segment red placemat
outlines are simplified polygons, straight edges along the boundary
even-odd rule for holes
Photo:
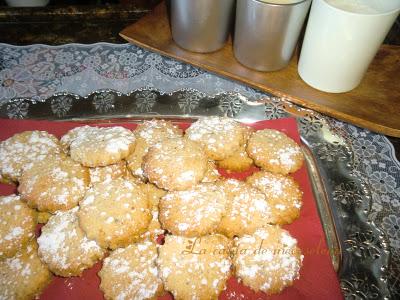
[[[300,170],[293,175],[299,184],[304,194],[300,218],[291,224],[284,227],[298,240],[298,244],[304,255],[303,265],[300,272],[300,279],[295,281],[294,285],[284,290],[280,295],[268,296],[262,293],[254,293],[250,289],[239,284],[236,279],[232,278],[228,281],[228,288],[220,295],[220,299],[278,299],[282,300],[305,299],[343,299],[337,275],[333,268],[321,223],[316,206],[306,168],[304,165]],[[101,263],[97,263],[93,268],[85,271],[81,277],[67,278],[56,277],[41,295],[40,299],[71,299],[75,300],[82,299],[103,299],[102,293],[98,288],[100,281],[97,274],[101,267]],[[45,130],[59,137],[72,128],[83,125],[83,123],[22,120],[6,120],[0,119],[0,140],[4,140],[16,133],[28,130]],[[284,132],[300,144],[300,139],[295,118],[282,119],[256,122],[249,125],[256,129],[273,128]],[[253,167],[250,171],[239,173],[229,173],[220,170],[221,174],[228,177],[243,179],[258,169]],[[5,195],[15,192],[15,186],[0,184],[0,194]],[[104,124],[98,126],[111,126],[120,125],[134,130],[137,124],[127,123]],[[191,123],[177,123],[182,129],[186,129]],[[161,299],[173,299],[168,294]]]

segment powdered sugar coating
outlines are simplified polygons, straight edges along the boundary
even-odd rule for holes
[[[53,213],[59,210],[68,210],[78,205],[79,201],[83,198],[89,183],[89,173],[88,169],[75,162],[65,155],[60,155],[54,156],[50,155],[43,160],[35,163],[30,169],[24,171],[20,179],[20,184],[18,188],[22,198],[27,202],[29,206],[36,208],[40,211],[50,212]]]
[[[268,294],[273,294],[281,292],[286,287],[292,285],[293,281],[299,278],[299,273],[303,260],[303,256],[300,250],[297,246],[297,241],[286,231],[275,225],[269,225],[256,231],[251,235],[245,235],[240,238],[235,238],[234,243],[236,248],[233,260],[236,276],[246,285],[257,291],[262,291]]]
[[[150,148],[148,154],[144,157],[143,168],[144,172],[150,182],[161,188],[168,190],[185,190],[198,183],[203,179],[207,168],[207,158],[202,148],[196,143],[185,139],[180,138],[164,140]]]
[[[218,234],[204,236],[200,238],[188,238],[170,235],[166,236],[164,245],[160,246],[157,263],[159,267],[160,275],[163,281],[165,289],[171,292],[175,299],[218,299],[218,295],[226,286],[226,282],[231,273],[231,261],[229,257],[231,246],[231,242],[225,237]]]
[[[119,178],[125,178],[127,175],[128,169],[127,171],[126,161],[123,160],[119,162],[114,164],[102,167],[99,167],[89,168],[90,180],[90,184],[94,184],[105,181],[110,181]]]
[[[39,259],[37,252],[37,246],[36,241],[32,241],[27,246],[16,253],[13,257],[0,260],[0,299],[14,300],[29,299],[33,299],[40,294],[49,283],[50,283],[52,276],[46,265]]]
[[[126,246],[138,239],[140,235],[146,231],[152,218],[147,197],[140,186],[129,180],[125,179],[118,179],[108,182],[103,182],[93,185],[87,192],[84,199],[80,203],[80,210],[78,211],[79,223],[89,239],[95,240],[101,247],[113,249]]]
[[[39,247],[38,252],[41,260],[45,262],[51,271],[57,275],[65,277],[76,276],[81,275],[84,270],[93,266],[98,260],[102,258],[105,252],[95,241],[89,240],[79,226],[77,214],[78,207],[65,212],[59,212],[50,218],[47,224],[42,227],[40,237],[37,239]]]
[[[32,165],[35,162],[43,160],[47,155],[60,153],[61,151],[60,143],[56,137],[44,131],[26,131],[17,134],[0,143],[0,173],[4,180],[18,181],[24,169],[29,169]]]
[[[155,244],[148,241],[143,242],[130,245],[125,248],[120,248],[114,251],[104,260],[102,269],[98,274],[101,279],[100,289],[104,292],[105,299],[132,300],[157,299],[157,296],[161,294],[163,290],[162,282],[159,277],[159,273],[156,265],[157,253],[157,249]]]
[[[25,203],[20,200],[20,196],[14,195],[10,195],[8,196],[0,197],[0,216],[1,214],[0,223],[0,259],[4,259],[6,257],[12,257],[20,248],[24,248],[34,237],[34,233],[36,224],[36,215],[35,211],[28,207]]]
[[[282,132],[271,129],[265,129],[255,132],[249,139],[247,148],[247,152],[254,161],[256,165],[266,170],[275,173],[284,174],[292,173],[300,169],[303,163],[304,157],[300,147],[295,141]]]
[[[299,217],[302,204],[302,192],[296,181],[291,177],[286,175],[276,174],[265,171],[260,171],[247,178],[246,181],[266,195],[267,201],[271,208],[273,220],[272,223],[281,225],[290,223]]]
[[[244,182],[233,179],[228,179],[221,184],[226,197],[227,203],[226,208],[226,212],[222,218],[219,226],[218,231],[229,237],[237,236],[241,236],[244,234],[251,234],[257,229],[267,224],[271,223],[271,209],[263,193]]]
[[[225,196],[219,184],[210,183],[201,183],[185,191],[170,192],[160,200],[159,209],[160,207],[160,221],[164,228],[175,235],[180,235],[189,237],[204,236],[202,235],[213,233],[216,229],[221,220],[222,216],[225,212],[226,202]]]
[[[135,135],[129,130],[120,126],[108,127],[102,127],[82,126],[84,127],[75,128],[72,133],[67,133],[67,137],[63,137],[62,141],[64,145],[69,145],[69,150],[71,158],[85,166],[90,167],[106,166],[107,165],[114,164],[126,158],[133,150],[135,146]]]
[[[241,145],[245,143],[245,133],[246,129],[239,123],[231,118],[213,116],[201,118],[195,122],[186,130],[185,135],[190,140],[200,143],[204,148],[209,158],[215,160],[222,160],[232,155],[239,149]]]

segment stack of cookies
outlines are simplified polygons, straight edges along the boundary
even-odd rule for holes
[[[267,129],[257,131],[232,119],[219,117],[206,117],[195,122],[185,132],[170,122],[162,120],[145,121],[133,131],[119,126],[102,127],[88,126],[76,127],[65,134],[60,140],[45,131],[29,131],[17,134],[0,143],[0,180],[18,183],[18,195],[0,196],[0,299],[28,299],[39,295],[51,280],[52,274],[63,277],[78,276],[102,259],[104,265],[98,274],[101,280],[100,287],[106,299],[154,299],[168,291],[177,299],[216,299],[225,288],[229,277],[234,276],[254,290],[272,294],[280,292],[298,278],[303,257],[295,239],[279,225],[289,224],[299,217],[302,204],[302,191],[290,174],[302,167],[303,157],[300,147],[290,138],[280,131]],[[232,172],[244,171],[255,165],[260,169],[244,181],[222,178],[216,168],[222,168]],[[35,239],[35,229],[38,222],[43,223],[39,237]]]

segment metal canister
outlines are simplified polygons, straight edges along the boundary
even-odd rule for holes
[[[250,68],[261,71],[273,71],[281,69],[287,66],[293,54],[296,45],[305,19],[312,0],[295,0],[289,1],[269,0],[237,0],[235,32],[234,39],[234,54],[237,60],[244,65]]]
[[[235,0],[171,0],[171,22],[172,36],[175,42],[181,47],[190,51],[204,53],[216,51],[223,47],[228,37],[231,28],[235,5]]]

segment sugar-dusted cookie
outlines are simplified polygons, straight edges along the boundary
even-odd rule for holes
[[[20,183],[18,190],[22,197],[31,207],[36,208],[40,211],[44,211],[52,213],[59,210],[67,210],[76,206],[83,197],[89,183],[89,170],[65,155],[58,155],[56,156],[50,155],[38,162],[34,163],[30,169],[24,171],[20,179]]]
[[[153,184],[151,183],[145,183],[147,184],[142,184],[141,186],[145,194],[147,195],[149,203],[151,209],[156,208],[158,209],[159,202],[161,198],[167,194],[167,191],[164,190],[159,188]]]
[[[160,142],[165,139],[176,138],[182,137],[183,134],[180,128],[169,121],[161,120],[157,120],[156,119],[152,120],[144,121],[142,124],[138,125],[134,132],[136,139],[136,146],[134,151],[127,157],[128,167],[131,171],[133,175],[137,176],[142,179],[145,179],[142,168],[143,158],[146,154],[150,147]]]
[[[271,223],[271,209],[264,194],[255,188],[244,182],[233,179],[230,179],[225,181],[221,184],[226,197],[226,212],[222,218],[218,228],[219,232],[229,237],[237,236],[241,236],[245,234],[251,234],[257,229]]]
[[[246,285],[256,291],[262,291],[268,294],[275,294],[280,292],[286,287],[292,285],[293,281],[299,278],[299,272],[302,264],[303,256],[300,249],[297,246],[297,241],[286,231],[275,225],[270,225],[260,229],[251,235],[245,235],[234,240],[235,247],[237,247],[233,260],[236,276]]]
[[[3,178],[3,181],[18,181],[22,173],[23,169],[27,169],[31,167],[32,163],[43,160],[48,154],[61,153],[61,147],[59,141],[55,136],[44,131],[26,131],[17,134],[0,143],[0,174]]]
[[[14,256],[19,249],[24,248],[34,237],[35,231],[35,227],[37,223],[37,217],[36,212],[27,206],[28,205],[20,200],[20,196],[14,195],[10,195],[8,196],[0,196],[0,259]]]
[[[226,203],[225,195],[220,185],[213,183],[201,183],[185,191],[176,191],[170,192],[160,200],[159,209],[160,207],[160,221],[164,228],[173,234],[189,237],[198,237],[215,232],[222,217],[225,213]]]
[[[39,295],[50,282],[52,278],[52,275],[45,264],[39,259],[37,252],[37,245],[36,241],[31,241],[26,247],[18,251],[13,257],[0,260],[0,299],[20,300],[33,299]]]
[[[146,231],[152,218],[147,197],[140,186],[129,180],[125,179],[117,179],[109,182],[103,182],[93,185],[87,192],[84,199],[80,203],[80,210],[78,211],[79,223],[89,239],[94,240],[103,248],[109,248],[113,249],[126,246],[138,239],[140,235]]]
[[[300,169],[303,163],[304,157],[300,147],[295,141],[282,132],[271,129],[266,129],[255,132],[249,139],[247,147],[247,152],[254,161],[256,165],[270,172],[284,174],[292,173]]]
[[[98,274],[101,280],[100,287],[104,294],[106,300],[114,299],[139,300],[154,299],[163,294],[163,285],[158,273],[159,273],[156,265],[157,253],[157,249],[155,244],[147,241],[139,243],[132,244],[124,248],[120,248],[111,252],[110,256],[104,260],[102,268]]]
[[[124,159],[134,150],[135,144],[135,136],[131,131],[121,126],[107,127],[102,127],[84,126],[73,129],[73,133],[67,133],[67,138],[62,138],[63,147],[66,148],[69,143],[69,152],[72,159],[88,167],[96,167],[114,164]]]
[[[231,244],[231,241],[223,235],[216,234],[214,235],[209,235],[199,238],[187,238],[179,236],[166,235],[164,245],[160,246],[159,255],[157,262],[164,285],[165,290],[170,291],[176,300],[185,300],[190,299],[209,300],[217,299],[221,291],[225,289],[227,280],[231,274],[231,261],[229,256]]]
[[[258,189],[266,195],[267,200],[272,212],[272,223],[277,224],[289,224],[299,217],[302,204],[302,192],[297,182],[291,177],[287,175],[276,174],[265,171],[260,171],[247,178],[246,181],[253,186]]]
[[[90,180],[91,184],[93,184],[105,181],[110,181],[119,178],[125,178],[127,175],[128,170],[126,165],[126,161],[122,160],[121,161],[111,165],[100,167],[89,168]]]
[[[181,138],[164,140],[150,148],[143,161],[143,169],[146,176],[150,182],[156,184],[158,187],[169,190],[185,190],[198,183],[203,179],[207,168],[207,157],[200,145],[192,141]]]
[[[39,256],[46,264],[53,273],[59,276],[68,277],[81,275],[84,270],[91,267],[104,256],[105,252],[96,242],[87,238],[85,234],[79,226],[77,214],[78,206],[68,211],[62,212],[58,212],[53,216],[49,220],[41,229],[41,234],[37,240],[39,246],[38,251]]]
[[[211,160],[209,160],[207,164],[207,169],[205,173],[204,177],[202,180],[202,182],[214,182],[218,181],[221,177],[221,176],[219,173],[215,162]]]
[[[188,139],[200,143],[204,148],[209,158],[213,160],[222,160],[227,158],[239,150],[240,146],[245,143],[245,139],[246,131],[245,127],[238,122],[230,118],[213,116],[211,117],[207,117],[201,118],[195,122],[186,130],[185,135]]]
[[[48,212],[43,212],[37,211],[37,222],[40,224],[46,224],[50,218],[53,214],[52,214]]]

